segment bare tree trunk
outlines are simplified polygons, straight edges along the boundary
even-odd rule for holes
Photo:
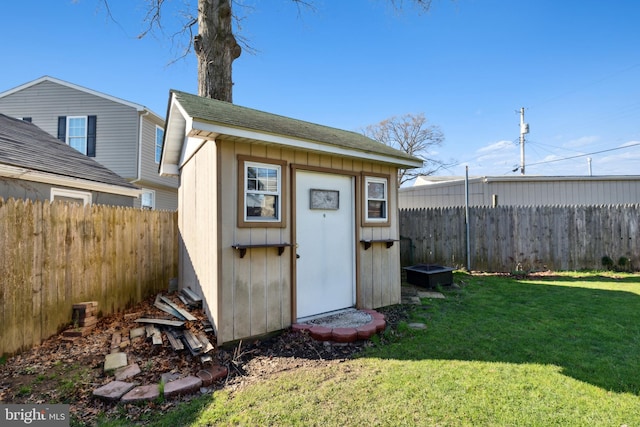
[[[198,94],[203,97],[212,98],[232,103],[232,62],[241,55],[241,49],[232,33],[232,15],[231,0],[198,0],[198,29],[199,33],[194,40],[194,49],[198,59]]]

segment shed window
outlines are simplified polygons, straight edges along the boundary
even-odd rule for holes
[[[365,177],[366,218],[364,219],[368,222],[387,222],[388,218],[388,182],[386,178],[374,177]]]
[[[281,179],[281,167],[276,165],[272,165],[249,162],[245,162],[245,221],[280,221]]]
[[[285,203],[286,185],[285,178],[286,162],[267,158],[238,155],[238,165],[237,186],[238,190],[237,223],[238,227],[286,227]]]

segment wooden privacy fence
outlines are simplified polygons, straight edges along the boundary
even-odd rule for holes
[[[591,206],[473,207],[469,209],[469,241],[472,270],[494,272],[511,272],[516,271],[602,269],[603,256],[613,260],[614,267],[636,270],[640,269],[639,219],[640,215],[640,205],[635,205]],[[467,268],[465,211],[464,207],[408,209],[400,211],[401,262],[403,266],[424,263]],[[626,265],[618,260],[628,260]]]
[[[39,344],[43,340],[57,333],[71,322],[72,304],[87,301],[98,301],[98,310],[104,314],[120,311],[159,291],[167,289],[169,280],[177,276],[178,260],[177,213],[97,205],[85,207],[75,204],[36,202],[10,199],[6,202],[0,199],[0,354],[13,353]]]

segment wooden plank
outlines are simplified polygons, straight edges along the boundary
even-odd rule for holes
[[[147,338],[152,338],[152,341],[153,345],[162,345],[163,342],[162,337],[162,332],[154,325],[147,325],[145,328]]]
[[[188,306],[192,305],[192,301],[187,299],[184,295],[180,294],[178,294],[178,298],[179,298],[181,302],[187,306]]]
[[[42,332],[42,314],[43,312],[42,301],[44,293],[42,277],[45,264],[43,260],[46,255],[44,253],[42,210],[43,204],[39,202],[34,204],[33,209],[33,236],[32,275],[29,279],[32,284],[32,334],[31,332],[32,345],[38,344],[47,337]]]
[[[196,303],[200,303],[202,302],[202,298],[196,294],[190,289],[185,287],[180,291],[183,293],[190,299],[194,302]]]
[[[214,348],[213,346],[208,339],[205,334],[201,333],[200,332],[197,336],[199,341],[201,342],[203,346],[202,353],[207,353],[213,350]]]
[[[249,309],[250,327],[250,336],[265,334],[267,331],[266,327],[267,311],[266,306],[267,294],[266,290],[268,278],[266,272],[266,268],[269,263],[277,263],[275,251],[262,248],[264,249],[253,249],[251,256],[251,269],[249,289],[249,299],[250,305]],[[254,230],[252,232],[252,240],[255,234],[258,235],[255,240],[260,241],[266,238],[266,230]],[[269,259],[270,255],[275,259]]]
[[[283,296],[284,292],[281,288],[281,283],[286,280],[282,277],[283,272],[290,272],[290,269],[283,268],[284,264],[291,258],[285,254],[276,258],[268,251],[269,258],[266,263],[265,268],[265,318],[265,331],[268,332],[278,330],[284,327],[282,320],[282,310],[290,311],[290,305],[284,305],[283,300]],[[267,230],[267,241],[276,241],[282,237],[281,229],[272,228]]]
[[[144,323],[155,324],[165,326],[177,327],[179,328],[184,327],[185,323],[184,321],[174,321],[165,319],[147,318],[140,318],[135,320],[135,322],[140,323]]]
[[[173,349],[176,351],[184,350],[184,345],[172,332],[168,332],[166,335],[169,342]]]
[[[160,301],[160,296],[158,295],[154,303],[154,306],[168,314],[172,315],[177,318],[182,320],[186,320],[184,316],[170,306]]]
[[[183,336],[186,343],[192,354],[196,355],[201,353],[203,349],[203,345],[193,333],[189,330],[185,330]]]
[[[153,325],[150,324],[145,326],[146,337],[149,338],[154,334],[157,329],[154,325]]]
[[[172,301],[167,297],[161,295],[160,299],[170,307],[179,313],[185,320],[190,321],[194,321],[198,319],[192,315],[188,311],[183,309],[178,306]]]
[[[162,332],[154,325],[148,325],[146,326],[147,336],[152,338],[152,344],[155,345],[162,345],[163,343],[162,336]],[[148,334],[151,333],[150,335]]]

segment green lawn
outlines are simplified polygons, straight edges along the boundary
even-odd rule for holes
[[[377,345],[357,359],[329,367],[284,373],[274,380],[254,385],[233,393],[222,391],[196,399],[175,411],[148,421],[155,426],[253,425],[384,426],[421,425],[456,426],[640,426],[640,275],[597,273],[560,273],[556,276],[522,280],[495,276],[473,276],[456,272],[461,289],[444,290],[445,300],[422,300],[423,304],[412,309],[412,320],[426,323],[428,329],[415,331],[401,324],[398,334],[388,334],[384,345]],[[103,425],[119,425],[115,421]]]

